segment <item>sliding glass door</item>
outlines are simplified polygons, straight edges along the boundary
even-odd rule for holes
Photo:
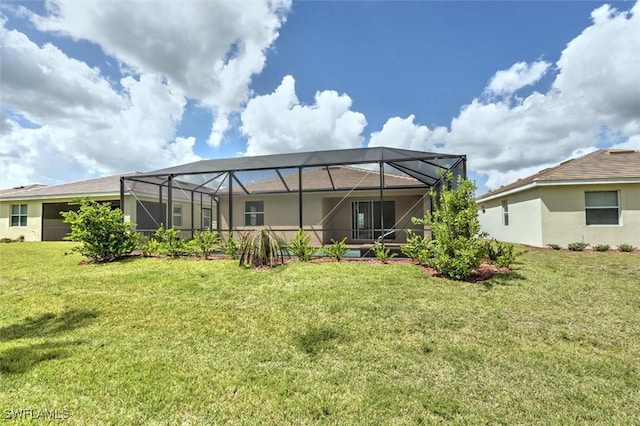
[[[357,240],[372,240],[381,237],[384,228],[385,235],[384,239],[395,239],[395,232],[385,234],[395,226],[395,201],[385,201],[382,205],[383,212],[381,216],[381,205],[380,201],[354,201],[352,204],[352,239]],[[382,215],[384,224],[380,221]]]

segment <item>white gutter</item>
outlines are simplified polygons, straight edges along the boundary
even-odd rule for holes
[[[554,180],[536,181],[499,193],[476,199],[476,203],[487,202],[499,198],[538,187],[557,186],[588,185],[620,184],[627,184],[640,183],[640,177],[636,178],[619,178],[597,179],[565,180]]]

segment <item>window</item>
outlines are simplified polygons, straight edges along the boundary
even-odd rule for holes
[[[202,228],[207,229],[211,229],[211,216],[212,212],[210,208],[203,208],[202,211]]]
[[[244,226],[264,226],[264,201],[245,201],[245,215]]]
[[[619,206],[618,191],[598,191],[596,192],[585,192],[585,203],[586,225],[619,225]]]
[[[22,204],[18,205],[11,205],[11,225],[9,226],[16,227],[23,227],[27,226],[27,204]]]
[[[178,205],[174,205],[173,208],[173,213],[172,220],[173,226],[178,227],[182,227],[182,206]]]
[[[509,226],[509,217],[508,204],[508,200],[503,200],[502,203],[503,221],[503,225],[505,226]]]

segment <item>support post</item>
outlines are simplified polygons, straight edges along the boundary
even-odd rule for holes
[[[299,229],[303,229],[303,211],[302,178],[302,167],[299,167],[298,174],[298,199],[299,221]]]
[[[159,185],[159,212],[161,212],[163,211],[162,207],[163,201],[163,185],[162,181]],[[164,211],[164,222],[162,222],[162,218],[160,218],[162,224],[166,224],[166,208]]]
[[[380,181],[380,220],[381,232],[380,236],[381,238],[381,242],[384,242],[385,227],[384,226],[384,196],[383,192],[384,184],[384,163],[379,161]]]
[[[122,220],[124,221],[124,210],[125,206],[124,205],[125,201],[124,198],[125,194],[125,190],[124,177],[120,176],[120,208],[122,216]]]
[[[193,189],[191,192],[191,218],[191,239],[195,238],[194,237],[195,222],[194,219],[195,218],[194,213],[194,197],[195,195]]]
[[[173,218],[172,189],[173,177],[171,174],[168,178],[167,209],[166,226],[167,230],[173,226],[172,222]]]
[[[466,179],[467,179],[467,160],[466,155],[464,155],[462,156],[463,170],[463,178]]]
[[[216,207],[216,229],[219,233],[220,229],[221,219],[220,205],[220,201],[219,197],[215,197]],[[210,197],[210,205],[213,212],[213,203],[214,199],[213,196],[209,195]]]
[[[233,171],[229,171],[228,174],[228,193],[229,203],[228,210],[229,218],[228,216],[229,233],[233,233],[233,193],[232,189],[233,183]]]

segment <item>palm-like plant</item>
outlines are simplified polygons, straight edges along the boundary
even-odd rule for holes
[[[264,266],[273,267],[284,262],[284,256],[283,252],[284,242],[269,228],[264,227],[256,231],[243,235],[240,244],[240,251],[241,253],[239,262],[240,266],[259,267]]]

